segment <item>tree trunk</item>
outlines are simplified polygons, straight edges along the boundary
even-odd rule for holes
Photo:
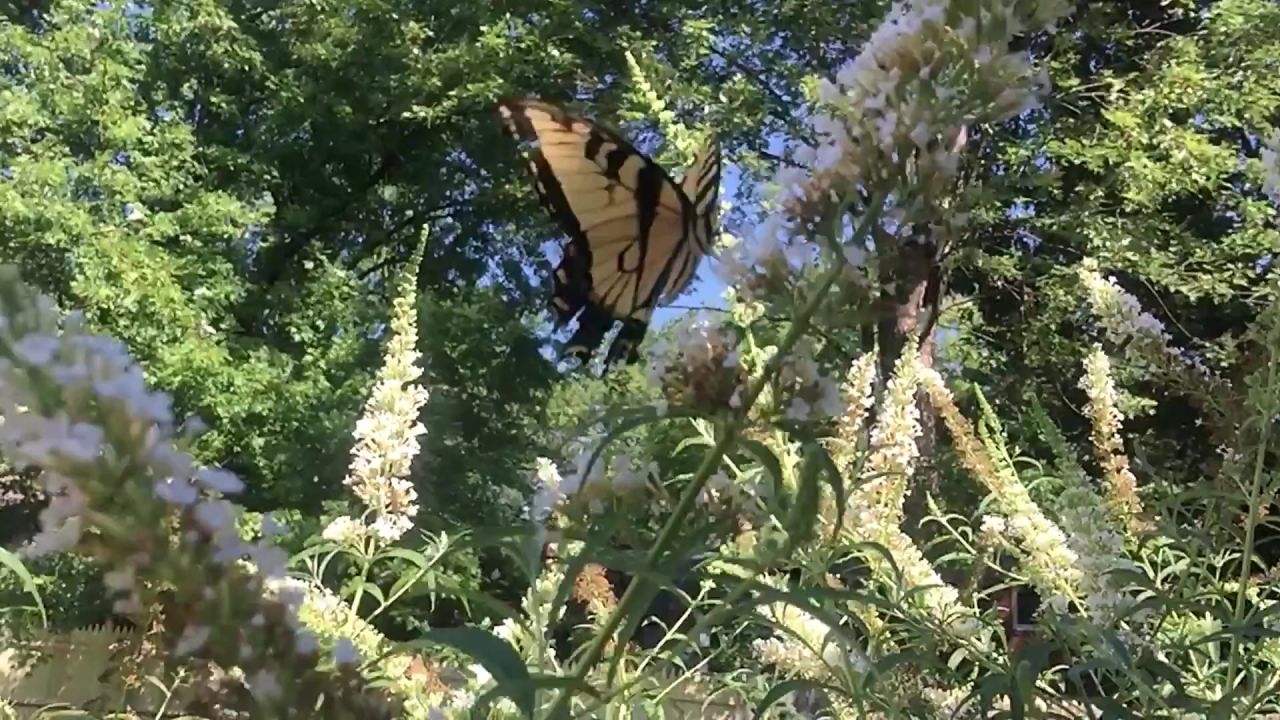
[[[940,283],[939,270],[936,260],[936,246],[931,242],[901,242],[885,234],[877,239],[877,245],[887,242],[892,251],[881,256],[894,259],[882,265],[880,271],[882,312],[877,323],[878,357],[880,376],[886,382],[891,375],[908,340],[919,339],[919,360],[926,367],[933,367],[935,348],[933,329]],[[919,456],[914,477],[910,483],[904,509],[904,531],[919,541],[921,521],[927,512],[926,493],[938,494],[939,478],[934,458],[936,439],[936,416],[932,407],[922,395],[917,396],[921,430],[918,440]]]

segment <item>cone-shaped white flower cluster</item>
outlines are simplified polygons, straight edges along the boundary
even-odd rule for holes
[[[423,372],[418,366],[416,314],[416,262],[412,262],[403,276],[390,321],[390,337],[376,384],[366,404],[364,415],[357,423],[354,434],[356,441],[348,474],[344,482],[369,510],[373,516],[370,522],[345,516],[334,519],[324,532],[325,539],[354,544],[369,536],[379,544],[388,544],[396,541],[411,528],[418,510],[416,489],[409,478],[412,462],[420,448],[418,437],[427,432],[417,418],[428,397],[428,391],[416,382]]]
[[[294,681],[316,671],[315,639],[297,620],[298,597],[273,591],[272,580],[283,579],[287,557],[269,536],[250,544],[240,539],[235,523],[240,509],[223,497],[242,491],[240,479],[221,469],[197,468],[191,456],[180,448],[167,395],[147,389],[142,372],[119,341],[91,333],[80,312],[61,317],[51,300],[30,290],[8,266],[0,268],[0,451],[15,467],[39,467],[52,500],[41,517],[42,531],[24,551],[30,556],[71,549],[99,557],[109,568],[104,577],[119,612],[137,612],[160,603],[171,626],[170,662],[194,657],[214,663],[213,667],[241,667],[249,691],[265,717],[286,708],[315,706],[321,692],[336,711],[362,717],[386,717],[385,697],[365,693],[353,668],[332,675],[325,683],[305,685]],[[196,686],[201,702],[225,705],[221,681]],[[156,590],[170,584],[173,593],[162,598]],[[257,568],[247,575],[241,562],[247,559]],[[159,584],[142,584],[143,576]]]

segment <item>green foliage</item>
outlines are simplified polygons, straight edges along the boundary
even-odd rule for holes
[[[484,525],[511,521],[513,509],[521,504],[528,488],[528,469],[543,432],[543,408],[558,375],[551,363],[541,355],[542,345],[492,290],[478,289],[428,301],[421,312],[426,385],[432,393],[422,460],[416,468],[419,488],[429,512],[443,512],[448,521]]]
[[[1271,430],[1277,397],[1273,267],[1277,210],[1259,191],[1258,143],[1280,112],[1280,8],[1266,1],[1082,3],[1063,31],[1018,38],[1046,57],[1055,90],[1043,108],[970,129],[966,173],[951,191],[970,217],[944,258],[938,362],[956,395],[952,417],[935,394],[895,402],[881,376],[869,417],[813,418],[793,386],[801,359],[841,380],[851,358],[884,342],[903,313],[886,243],[864,286],[849,284],[837,233],[811,216],[823,262],[766,291],[763,305],[735,296],[727,322],[743,336],[742,375],[725,372],[737,403],[670,405],[663,380],[633,366],[599,377],[560,374],[546,357],[541,244],[554,238],[493,115],[493,98],[510,92],[571,101],[602,119],[621,121],[665,164],[687,150],[680,126],[719,134],[745,183],[728,229],[754,218],[782,136],[812,141],[801,107],[857,50],[885,3],[740,2],[615,4],[555,0],[484,5],[388,0],[280,5],[178,0],[145,9],[59,2],[18,13],[0,31],[0,258],[131,348],[153,384],[213,427],[197,444],[198,459],[235,470],[249,482],[245,503],[288,519],[281,545],[352,607],[329,624],[325,652],[351,627],[361,652],[412,651],[466,671],[463,695],[436,691],[440,704],[497,717],[608,707],[622,716],[656,713],[684,673],[747,706],[820,703],[842,715],[939,716],[965,703],[1019,717],[1092,710],[1125,717],[1273,712],[1276,610],[1269,521],[1258,507],[1275,492]],[[422,505],[418,529],[386,548],[314,540],[339,507],[352,432],[380,358],[392,284],[424,227],[432,232],[418,271],[427,432],[411,474]],[[1169,326],[1174,342],[1224,375],[1222,403],[1240,409],[1241,426],[1205,430],[1198,406],[1117,346],[1115,406],[1125,424],[1118,450],[1080,452],[1097,441],[1077,369],[1095,340],[1075,268],[1091,256]],[[0,572],[0,605],[25,604],[34,586],[56,628],[100,620],[107,614],[99,569],[71,556],[33,564],[34,581]],[[1135,474],[1152,522],[1141,535],[1091,503],[1107,493],[1116,470],[1097,459],[1115,451]],[[993,608],[1008,588],[1031,584],[1047,596],[1035,639],[1018,645]],[[524,522],[531,474],[553,474],[548,456],[561,464],[570,495],[549,529]],[[918,451],[927,518],[904,535],[898,459]],[[1045,557],[1083,557],[1101,545],[1116,553],[1110,576],[1082,560],[1045,573]],[[399,665],[364,670],[389,688],[401,681]],[[29,632],[36,614],[8,614],[6,629]],[[1079,590],[1079,596],[1047,593],[1046,577]],[[546,541],[561,555],[525,568]],[[248,542],[262,526],[251,516],[238,529]],[[908,404],[927,425],[917,446]],[[652,334],[651,349],[676,338],[670,327]],[[966,438],[960,408],[981,419]]]
[[[1082,255],[1092,256],[1153,312],[1167,321],[1176,341],[1212,364],[1237,362],[1245,326],[1273,296],[1273,286],[1260,280],[1271,272],[1268,257],[1280,243],[1275,224],[1276,210],[1258,191],[1257,140],[1280,112],[1279,37],[1257,30],[1280,21],[1276,4],[1251,0],[1227,0],[1200,12],[1183,3],[1089,3],[1052,42],[1047,66],[1055,89],[1044,110],[977,137],[984,199],[974,213],[973,243],[956,255],[950,290],[977,300],[978,316],[953,315],[964,340],[950,344],[975,380],[998,392],[1001,411],[1017,412],[1024,393],[1038,394],[1073,436],[1078,429],[1076,375],[1061,371],[1083,355],[1090,340],[1080,331],[1077,281],[1069,269]],[[1149,461],[1173,471],[1189,444],[1207,452],[1204,430],[1186,426],[1186,400],[1166,394],[1123,365],[1116,369],[1141,410],[1131,404]],[[1189,466],[1161,478],[1176,483],[1193,481],[1201,469]]]
[[[111,605],[102,592],[102,570],[94,563],[82,557],[68,555],[24,561],[25,567],[32,577],[30,582],[17,574],[9,573],[0,574],[0,607],[7,609],[3,617],[4,633],[19,637],[28,637],[45,629],[55,632],[66,631],[107,622],[111,613]],[[33,605],[32,591],[40,597],[40,609]]]

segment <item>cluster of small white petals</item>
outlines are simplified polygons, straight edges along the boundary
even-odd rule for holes
[[[1015,35],[1048,27],[1073,9],[1067,0],[1051,0],[1029,3],[1018,0],[982,0],[962,3],[951,0],[898,1],[855,58],[841,67],[833,80],[820,80],[816,107],[807,116],[816,144],[795,146],[791,164],[778,168],[769,214],[752,236],[723,251],[718,269],[725,281],[749,298],[767,297],[793,285],[798,271],[815,258],[817,246],[798,236],[813,229],[808,219],[824,216],[820,208],[833,199],[885,195],[893,206],[885,229],[899,242],[925,240],[914,235],[915,227],[926,227],[929,235],[946,235],[964,223],[962,214],[946,208],[949,185],[958,173],[968,126],[1007,119],[1038,106],[1038,95],[1048,84],[1047,72],[1034,69],[1026,54],[1009,52],[1009,42]],[[845,238],[849,282],[866,286],[865,247]],[[896,238],[903,230],[913,235]]]
[[[1070,4],[1060,0],[1029,4],[1005,0],[960,3],[947,0],[917,0],[896,3],[857,57],[839,70],[834,81],[821,80],[818,91],[821,112],[813,114],[811,122],[818,146],[800,148],[795,159],[814,170],[808,175],[791,172],[777,181],[784,200],[822,199],[833,191],[842,194],[855,187],[894,184],[903,172],[910,172],[917,184],[927,185],[955,176],[965,124],[1003,120],[1035,106],[1038,87],[1048,83],[1042,73],[1035,73],[1025,56],[1008,52],[1009,39],[1024,31],[1046,26],[1072,10]]]
[[[189,455],[177,449],[168,438],[174,424],[168,395],[146,389],[141,371],[118,340],[88,333],[83,315],[73,312],[63,319],[46,295],[32,298],[8,297],[0,317],[0,446],[15,467],[41,467],[43,487],[51,502],[40,514],[42,530],[21,552],[30,557],[73,549],[91,524],[84,516],[97,506],[118,501],[120,471],[134,453],[158,500],[177,508],[190,508],[193,526],[215,545],[215,558],[240,547],[230,524],[235,514],[219,496],[241,492],[242,481],[223,469],[197,468]],[[109,571],[113,589],[125,596],[124,605],[136,605],[133,585],[125,583],[147,559],[145,553],[130,553],[121,557],[122,566]],[[46,415],[37,410],[51,402],[63,406]],[[53,396],[37,397],[35,387]]]
[[[1115,580],[1107,574],[1117,569],[1136,569],[1137,565],[1124,556],[1124,536],[1113,525],[1102,500],[1090,486],[1082,473],[1074,473],[1065,478],[1066,486],[1055,500],[1056,516],[1081,569],[1080,591],[1085,597],[1085,608],[1091,618],[1097,621],[1108,622],[1132,605],[1132,600],[1119,592]]]
[[[956,687],[942,688],[934,686],[925,687],[922,692],[923,697],[932,706],[936,713],[936,717],[957,720],[978,716],[978,709],[970,698],[972,691],[972,685],[967,683]]]
[[[1003,539],[1008,528],[1008,524],[1005,518],[999,515],[988,514],[983,516],[980,526],[979,534],[983,541],[990,545],[995,545],[1000,543]]]
[[[913,475],[919,449],[916,440],[920,433],[919,410],[915,401],[918,383],[915,346],[908,344],[896,365],[893,376],[888,381],[883,402],[870,433],[870,454],[866,461],[865,472],[873,478],[868,484],[881,490],[883,506],[896,506],[895,517],[900,517],[902,500],[908,480]]]
[[[1260,155],[1264,174],[1263,185],[1264,191],[1276,204],[1280,206],[1280,130],[1275,130],[1264,142]]]
[[[814,258],[812,247],[807,243],[795,241],[792,237],[795,225],[791,220],[774,212],[757,225],[749,237],[739,238],[720,251],[714,271],[728,285],[735,288],[746,299],[757,299],[769,296],[772,292],[787,287],[794,275]],[[779,173],[782,179],[794,172],[793,167]]]
[[[662,339],[656,342],[648,357],[646,376],[650,384],[658,388],[662,394],[659,410],[663,412],[672,403],[700,407],[723,408],[739,397],[744,375],[736,345],[736,336],[719,316],[699,311],[685,316],[673,324],[671,340]]]
[[[1102,469],[1107,488],[1108,502],[1114,518],[1122,526],[1136,532],[1139,528],[1142,505],[1137,493],[1137,481],[1130,468],[1120,435],[1123,417],[1116,404],[1116,392],[1110,369],[1109,359],[1100,346],[1096,345],[1084,362],[1086,373],[1079,383],[1088,396],[1087,410],[1091,420],[1094,453]]]
[[[373,520],[359,532],[339,532],[354,530],[348,524],[332,531],[331,535],[346,537],[372,537],[384,544],[394,542],[410,529],[418,510],[416,489],[409,477],[412,462],[420,448],[418,437],[427,432],[417,418],[428,397],[427,390],[416,382],[423,372],[416,364],[418,360],[414,272],[405,272],[390,320],[390,337],[377,381],[354,432],[355,440],[349,472],[344,482],[373,513]]]
[[[745,521],[757,520],[762,522],[767,514],[760,504],[761,499],[769,496],[772,490],[766,477],[762,472],[751,474],[741,474],[736,479],[732,478],[722,469],[710,476],[700,491],[697,501],[700,507],[717,514],[733,514]],[[787,460],[783,459],[782,463],[785,469]]]
[[[530,520],[539,525],[544,525],[547,521],[557,506],[566,496],[565,482],[555,464],[550,460],[544,457],[538,457],[535,461],[535,469],[531,482],[533,490],[533,497],[530,509]]]
[[[1172,339],[1161,322],[1145,311],[1137,299],[1122,289],[1113,278],[1105,278],[1097,271],[1095,263],[1086,261],[1080,265],[1078,274],[1088,293],[1088,298],[1103,328],[1114,341],[1119,342],[1133,335],[1140,335],[1149,338],[1167,348]]]
[[[814,344],[802,340],[786,358],[779,372],[778,381],[775,392],[779,392],[785,404],[783,410],[785,417],[790,420],[801,421],[839,417],[843,416],[846,408],[841,386],[832,375],[823,371],[813,356]]]
[[[822,680],[830,676],[832,664],[825,658],[832,650],[840,652],[840,644],[828,641],[832,630],[828,625],[804,610],[790,603],[776,602],[757,607],[757,612],[777,627],[771,637],[752,641],[752,647],[756,654],[763,662],[812,680]],[[777,578],[766,576],[761,578],[764,582],[781,587],[783,583]]]
[[[874,383],[877,373],[876,353],[869,352],[861,355],[851,363],[841,388],[842,403],[845,409],[837,420],[834,434],[825,444],[836,466],[846,471],[851,471],[870,409],[874,404]]]
[[[369,529],[361,520],[346,516],[338,516],[329,522],[322,532],[322,538],[329,541],[350,546],[357,546],[363,543],[368,536]]]
[[[696,142],[691,131],[677,117],[674,111],[669,108],[666,101],[652,84],[631,50],[627,50],[623,53],[627,63],[630,78],[629,89],[636,94],[645,107],[644,112],[638,113],[639,117],[654,120],[669,144],[675,147],[684,162],[692,162],[696,149]]]
[[[62,317],[51,300],[22,284],[12,267],[0,267],[0,451],[15,468],[38,467],[51,502],[42,516],[43,530],[26,550],[29,555],[61,550],[80,550],[105,561],[104,583],[118,612],[140,612],[147,603],[165,603],[152,586],[138,581],[145,575],[179,579],[185,574],[201,583],[195,602],[164,609],[176,621],[170,649],[175,656],[196,655],[225,666],[240,665],[254,684],[253,697],[266,701],[292,691],[301,704],[317,699],[297,694],[298,688],[282,688],[260,672],[261,662],[274,662],[297,674],[298,655],[280,646],[212,642],[216,632],[257,631],[268,623],[269,583],[283,579],[287,555],[267,537],[251,544],[241,540],[235,528],[240,509],[223,497],[241,492],[243,482],[225,470],[197,467],[190,455],[178,447],[168,396],[146,388],[142,372],[118,340],[91,334],[79,312]],[[328,694],[341,708],[383,718],[375,699],[347,686]],[[220,576],[208,571],[248,560],[255,568]],[[227,608],[248,609],[254,618],[227,616]],[[285,622],[296,625],[295,606],[285,604]],[[171,542],[171,527],[176,524],[180,542]],[[307,638],[301,631],[293,636],[305,645]],[[187,423],[182,432],[191,432],[196,423]],[[253,602],[264,602],[255,614]]]
[[[591,513],[603,512],[607,499],[641,492],[657,474],[657,464],[630,453],[627,443],[617,443],[610,452],[596,454],[596,450],[604,439],[602,434],[592,432],[582,437],[570,445],[570,451],[576,451],[572,472],[562,475],[555,463],[544,457],[537,457],[531,482],[533,493],[528,511],[530,519],[538,525],[545,526],[552,514],[567,503],[582,502]]]
[[[337,666],[361,664],[363,658],[372,658],[391,688],[404,702],[405,717],[429,717],[432,707],[426,704],[424,695],[416,680],[406,672],[413,660],[410,654],[393,650],[390,642],[372,625],[358,615],[346,601],[319,583],[295,578],[281,578],[270,582],[271,592],[295,609],[296,622],[290,621],[294,628],[308,632],[302,646],[309,651],[314,647],[316,639],[324,639],[330,646],[331,658]]]
[[[564,562],[558,558],[562,554],[554,543],[547,547],[547,559],[543,564],[541,573],[536,577],[523,598],[519,618],[507,617],[493,631],[494,635],[507,642],[524,658],[530,669],[551,674],[561,672],[555,653],[546,651],[552,644],[552,632],[565,613],[566,605],[554,603],[558,589],[565,578]],[[470,688],[473,693],[479,691],[483,683],[490,682],[486,672],[477,678]],[[571,556],[581,548],[578,543],[568,543],[564,550],[564,556]]]
[[[917,377],[914,346],[907,345],[889,381],[870,436],[870,453],[863,467],[863,477],[848,497],[842,532],[854,541],[879,544],[888,552],[897,568],[898,574],[879,553],[868,553],[866,557],[878,579],[895,586],[900,576],[902,592],[926,588],[912,596],[939,624],[961,634],[969,634],[977,629],[976,617],[970,609],[960,604],[958,590],[944,581],[916,544],[901,528],[905,495],[918,455],[917,439],[921,429],[916,401]],[[851,367],[850,382],[859,386],[846,387],[846,395],[854,398],[865,397],[874,376],[874,356],[869,353]]]
[[[1026,487],[1012,468],[1003,463],[997,463],[978,438],[971,424],[961,413],[943,379],[934,369],[920,366],[918,371],[921,382],[932,404],[944,421],[962,465],[980,482],[988,488],[995,506],[1004,517],[1004,525],[1019,542],[1013,547],[1020,552],[1024,571],[1040,593],[1055,609],[1063,610],[1071,599],[1080,597],[1082,574],[1078,556],[1072,549],[1062,529],[1048,517],[1032,499]]]
[[[1113,278],[1105,278],[1099,273],[1096,262],[1087,259],[1078,267],[1078,276],[1086,290],[1088,300],[1096,318],[1110,341],[1123,349],[1125,358],[1134,362],[1169,366],[1190,370],[1210,385],[1219,382],[1199,357],[1173,346],[1171,337],[1161,322],[1144,310],[1136,298],[1122,289]]]

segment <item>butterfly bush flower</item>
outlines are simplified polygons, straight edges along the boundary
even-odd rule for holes
[[[582,567],[574,581],[573,597],[586,606],[588,614],[595,623],[603,623],[617,605],[617,598],[609,581],[604,567],[595,563],[587,563]]]
[[[1141,517],[1143,510],[1137,491],[1137,481],[1130,469],[1120,435],[1122,416],[1116,405],[1116,394],[1108,359],[1100,346],[1096,344],[1084,363],[1086,372],[1080,383],[1088,397],[1087,409],[1092,422],[1092,437],[1095,455],[1102,469],[1108,492],[1108,504],[1113,517],[1120,526],[1128,528],[1135,536],[1142,528]]]
[[[1063,488],[1053,500],[1053,508],[1071,549],[1076,554],[1081,572],[1079,591],[1084,597],[1084,605],[1089,618],[1097,622],[1109,623],[1131,605],[1131,600],[1120,592],[1119,584],[1109,573],[1118,569],[1138,569],[1137,565],[1125,557],[1124,536],[1117,528],[1103,498],[1096,492],[1084,470],[1075,459],[1072,451],[1056,426],[1044,419],[1041,435],[1050,447],[1055,457],[1055,467]]]
[[[715,272],[743,298],[757,300],[787,296],[794,285],[795,277],[812,258],[812,248],[805,244],[791,241],[796,224],[782,215],[776,213],[768,216],[755,227],[750,237],[739,239],[720,252]]]
[[[554,601],[565,576],[565,563],[559,556],[573,556],[581,550],[581,543],[566,543],[562,554],[555,543],[548,548],[547,559],[543,564],[542,571],[528,589],[522,601],[520,619],[507,618],[494,630],[494,634],[511,644],[531,668],[548,673],[557,673],[561,668],[551,645],[552,631],[562,618],[566,608],[564,604],[557,605]]]
[[[671,341],[664,339],[657,341],[649,355],[646,373],[649,382],[662,392],[664,408],[671,404],[706,409],[720,409],[731,406],[735,398],[740,397],[740,388],[745,384],[746,376],[737,347],[736,331],[729,325],[708,313],[700,312],[685,316],[674,325]]]
[[[266,537],[252,544],[242,541],[234,528],[239,509],[223,498],[238,493],[243,485],[230,472],[201,467],[179,446],[187,440],[175,426],[168,396],[146,388],[142,372],[119,341],[91,333],[79,312],[62,317],[51,300],[22,283],[13,267],[0,267],[0,450],[18,468],[34,467],[43,470],[52,505],[42,516],[42,532],[27,550],[30,555],[70,549],[95,556],[107,565],[106,581],[120,612],[159,605],[164,611],[172,667],[195,659],[202,682],[195,684],[194,708],[243,705],[224,668],[239,667],[258,711],[272,717],[296,707],[312,707],[322,698],[337,711],[364,717],[389,717],[393,703],[379,692],[367,691],[354,667],[321,673],[315,652],[298,620],[296,598],[271,593],[268,582],[283,575],[285,554]],[[167,584],[173,591],[162,596],[157,589]]]
[[[570,508],[584,508],[593,513],[602,512],[611,499],[629,496],[642,491],[657,473],[657,462],[644,460],[633,440],[614,443],[611,449],[597,455],[597,450],[605,437],[600,427],[569,444],[568,448],[574,455],[571,472],[563,476],[553,460],[543,457],[537,457],[531,482],[533,494],[528,511],[529,518],[536,524],[545,526],[558,511],[566,511]]]
[[[401,700],[404,717],[413,719],[430,718],[437,707],[429,701],[429,692],[406,673],[413,659],[410,655],[394,651],[386,637],[352,610],[350,605],[337,595],[319,583],[292,577],[274,579],[268,583],[273,592],[293,598],[300,597],[297,616],[306,628],[333,646],[335,656],[371,658],[375,667],[362,671],[382,682]]]
[[[766,219],[751,238],[727,251],[723,268],[727,281],[758,297],[765,288],[788,287],[787,279],[814,254],[809,242],[791,242],[811,227],[800,218],[817,218],[831,198],[858,198],[860,192],[893,194],[880,240],[892,240],[897,232],[912,234],[902,240],[938,242],[961,225],[964,215],[947,208],[947,187],[957,174],[968,125],[1004,120],[1037,106],[1037,93],[1047,85],[1047,74],[1033,69],[1025,53],[1009,52],[1009,41],[1018,34],[1049,28],[1073,9],[1066,0],[981,0],[977,2],[923,0],[896,3],[855,59],[844,65],[833,80],[819,81],[817,111],[807,117],[817,145],[796,147],[793,158],[800,167],[782,167],[774,181],[776,212]],[[854,248],[850,262],[857,266],[863,248]],[[927,228],[928,237],[915,237],[916,228]],[[877,245],[878,253],[891,249]]]
[[[323,535],[328,539],[358,541],[367,537],[380,544],[392,544],[411,528],[418,510],[416,490],[409,477],[412,461],[420,449],[418,437],[427,432],[417,418],[428,397],[427,390],[415,382],[423,373],[416,363],[420,356],[416,349],[418,337],[416,322],[416,262],[411,262],[401,278],[390,321],[390,338],[376,384],[366,404],[363,417],[357,422],[351,464],[344,482],[369,510],[374,518],[370,523],[343,516],[335,519]],[[415,260],[421,256],[419,247]]]
[[[777,602],[758,606],[756,612],[775,626],[774,634],[768,638],[753,640],[752,647],[759,659],[780,669],[814,681],[823,681],[831,675],[831,668],[840,666],[844,654],[839,643],[830,638],[831,628],[810,613],[790,603]],[[760,580],[781,589],[785,587],[784,580],[771,576],[761,576]]]
[[[851,363],[841,389],[844,411],[837,419],[834,435],[826,443],[827,449],[839,468],[847,473],[852,471],[857,451],[870,409],[874,404],[874,383],[877,373],[875,353],[869,352],[861,355]]]
[[[820,141],[816,147],[802,148],[798,160],[812,162],[812,174],[788,178],[781,185],[792,192],[794,214],[802,217],[807,203],[827,197],[832,191],[843,197],[859,187],[890,189],[913,184],[925,197],[956,174],[965,125],[1004,120],[1037,105],[1037,90],[1048,82],[1043,74],[1034,72],[1025,54],[1008,52],[1011,37],[1048,26],[1072,10],[1065,0],[1039,2],[922,0],[896,3],[857,56],[838,71],[834,82],[821,80],[818,100],[826,111],[811,116],[812,127]]]
[[[632,51],[628,49],[624,53],[631,81],[629,84],[630,92],[635,95],[637,104],[642,105],[645,110],[632,114],[624,113],[622,118],[630,120],[653,119],[672,148],[674,147],[682,164],[692,163],[697,151],[698,143],[689,128],[679,121],[674,111],[668,108],[666,102],[649,80]]]
[[[1160,372],[1197,391],[1195,395],[1210,401],[1225,394],[1226,383],[1194,354],[1179,349],[1172,345],[1172,339],[1162,323],[1144,310],[1136,298],[1122,289],[1113,278],[1105,278],[1100,274],[1096,261],[1088,258],[1080,264],[1077,271],[1096,319],[1109,340],[1123,351],[1125,359]]]
[[[783,404],[782,411],[788,420],[801,421],[839,417],[843,415],[845,408],[840,383],[822,369],[814,358],[814,343],[806,338],[798,342],[792,353],[788,354],[779,372],[778,379],[773,391]]]
[[[1032,582],[1056,609],[1063,610],[1071,600],[1078,598],[1082,577],[1078,556],[1071,548],[1062,530],[1034,502],[1013,469],[1004,463],[997,464],[977,436],[973,427],[961,413],[941,376],[931,368],[919,366],[918,371],[921,382],[933,406],[942,418],[951,436],[953,445],[964,467],[988,489],[1009,530],[1020,541],[1017,546],[1023,555],[1024,568]]]
[[[902,529],[903,503],[919,452],[917,439],[921,431],[916,396],[918,380],[914,345],[908,343],[897,363],[887,386],[877,419],[870,433],[870,453],[865,462],[861,480],[848,498],[843,527],[844,534],[854,541],[880,544],[887,550],[901,574],[902,590],[929,588],[915,596],[937,622],[965,635],[976,628],[976,618],[970,609],[960,604],[958,591],[941,578],[916,544]],[[872,569],[883,582],[896,585],[894,571],[878,553],[869,553],[867,557]],[[856,362],[853,375],[858,382],[869,383],[873,370],[860,368]],[[864,396],[866,389],[849,388],[845,391],[852,397]]]

